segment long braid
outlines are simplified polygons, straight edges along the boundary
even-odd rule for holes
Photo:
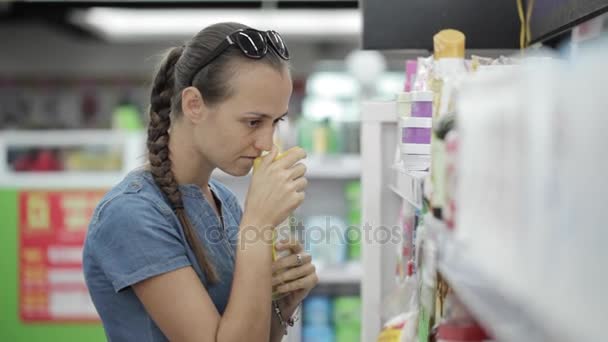
[[[156,183],[171,203],[182,226],[187,242],[193,250],[197,260],[210,283],[217,283],[219,279],[216,271],[210,261],[204,248],[186,214],[178,184],[171,169],[171,162],[169,154],[169,130],[171,123],[171,101],[174,91],[174,83],[175,65],[184,50],[184,46],[173,48],[166,57],[156,75],[151,93],[150,119],[147,144],[152,175]]]

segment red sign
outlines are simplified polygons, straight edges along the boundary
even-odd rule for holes
[[[98,316],[86,288],[82,267],[82,249],[88,225],[94,209],[104,193],[99,191],[24,191],[19,194],[19,217],[20,247],[19,251],[20,313],[21,320],[25,322],[74,321],[85,321],[98,320]]]

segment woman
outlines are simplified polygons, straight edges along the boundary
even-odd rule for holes
[[[275,126],[287,113],[292,84],[287,62],[289,54],[280,35],[273,31],[261,32],[236,23],[221,23],[204,29],[185,45],[171,50],[156,74],[152,90],[148,133],[149,167],[132,172],[106,195],[95,210],[84,247],[84,268],[87,285],[110,341],[279,341],[286,332],[286,328],[295,309],[318,281],[311,259],[298,243],[282,244],[277,249],[293,251],[291,255],[272,262],[271,248],[272,230],[302,203],[307,182],[304,176],[306,169],[299,161],[306,156],[301,148],[291,149],[286,157],[273,161],[278,153],[272,142]],[[264,151],[269,151],[252,177],[243,212],[232,193],[220,183],[209,178],[215,167],[235,176],[248,175],[254,160]],[[278,292],[288,295],[273,302],[270,297],[273,285]]]

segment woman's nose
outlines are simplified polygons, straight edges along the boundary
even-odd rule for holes
[[[273,127],[269,129],[263,129],[257,137],[254,144],[255,148],[262,151],[269,151],[272,149],[273,143],[274,131],[274,127]]]

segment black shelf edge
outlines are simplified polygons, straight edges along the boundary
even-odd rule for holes
[[[603,14],[608,12],[608,0],[535,0],[530,23],[531,39],[531,43],[543,43],[550,46],[553,46],[567,38],[569,32],[576,26]]]

